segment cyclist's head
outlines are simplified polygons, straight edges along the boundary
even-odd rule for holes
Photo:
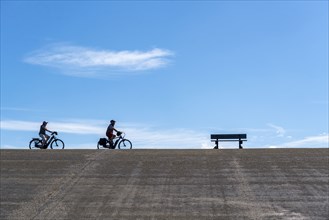
[[[43,125],[46,125],[48,122],[47,121],[43,121]]]
[[[111,120],[110,122],[111,124],[115,124],[116,121],[115,120]]]

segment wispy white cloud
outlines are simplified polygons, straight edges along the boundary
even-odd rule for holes
[[[327,134],[320,134],[322,135],[312,136],[306,137],[300,140],[288,142],[281,145],[283,147],[291,148],[302,147],[314,148],[319,147],[329,147],[328,145],[329,141],[329,135]]]
[[[267,125],[272,128],[276,130],[275,131],[278,137],[283,137],[285,135],[286,131],[283,127],[279,126],[269,123]]]
[[[103,133],[102,127],[101,127],[99,122],[95,122],[89,121],[88,123],[84,122],[53,122],[49,123],[48,128],[54,131],[59,131],[64,133],[79,134],[99,134]],[[0,128],[4,130],[28,131],[38,131],[40,127],[41,123],[41,122],[22,121],[14,120],[7,120],[3,121],[3,119],[0,124]]]
[[[142,148],[165,148],[163,149],[172,148],[211,148],[211,144],[209,138],[209,133],[197,132],[192,130],[186,129],[176,129],[178,128],[170,129],[160,129],[150,126],[141,125],[132,127],[123,125],[123,128],[129,136],[136,144]]]
[[[35,122],[26,121],[10,120],[1,120],[0,125],[0,129],[2,130],[6,130],[23,131],[33,131],[38,130],[39,127],[41,123]]]
[[[328,148],[329,146],[329,135],[327,134],[320,134],[322,135],[310,136],[306,137],[300,140],[297,140],[284,143],[276,145],[272,145],[268,147],[271,148]]]
[[[173,57],[174,53],[165,49],[155,48],[148,51],[130,50],[116,51],[90,48],[65,44],[53,44],[31,53],[23,60],[26,62],[31,64],[57,68],[63,73],[65,74],[82,77],[111,77],[120,74],[135,74],[142,71],[161,68],[169,64],[169,57]]]

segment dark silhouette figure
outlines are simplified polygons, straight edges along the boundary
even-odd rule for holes
[[[45,145],[45,144],[49,138],[50,136],[46,134],[46,131],[52,133],[53,133],[52,131],[48,130],[46,126],[47,126],[48,122],[47,121],[43,121],[42,125],[40,126],[39,135],[42,139],[42,147],[46,146]]]
[[[118,130],[114,128],[116,122],[115,120],[111,120],[106,132],[106,136],[107,136],[110,143],[111,144],[113,144],[113,139],[117,136],[113,134],[113,131],[116,131],[118,133],[119,131]]]

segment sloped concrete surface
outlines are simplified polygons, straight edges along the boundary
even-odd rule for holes
[[[193,219],[328,219],[329,149],[245,149],[243,150],[81,150],[1,150],[1,219],[184,219],[188,220]]]

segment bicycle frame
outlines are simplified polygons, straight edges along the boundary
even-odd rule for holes
[[[52,142],[55,138],[55,136],[53,133],[51,136],[47,141],[44,146],[44,148],[48,148],[48,147]]]

